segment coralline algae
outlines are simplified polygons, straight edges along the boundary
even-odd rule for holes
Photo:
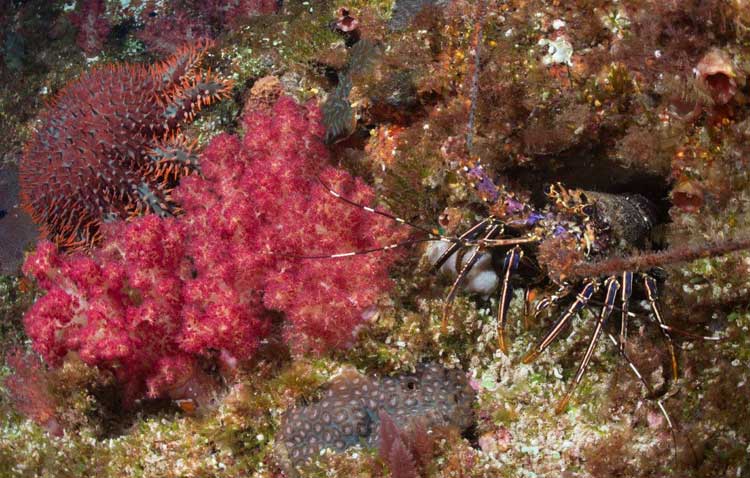
[[[408,428],[418,420],[424,421],[428,428],[450,426],[465,430],[471,426],[474,420],[472,408],[475,395],[462,371],[447,369],[440,364],[431,363],[418,366],[416,373],[384,378],[364,376],[353,368],[346,368],[328,384],[320,400],[310,404],[296,406],[284,413],[280,432],[277,438],[276,453],[281,465],[293,475],[293,470],[326,448],[338,452],[359,444],[369,447],[378,447],[380,432],[379,411],[384,410],[402,430]]]

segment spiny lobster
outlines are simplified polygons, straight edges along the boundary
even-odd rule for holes
[[[638,379],[653,397],[653,391],[626,352],[628,321],[631,316],[630,302],[635,290],[642,289],[649,310],[669,351],[673,381],[678,377],[677,356],[671,332],[678,331],[665,323],[657,301],[657,281],[649,272],[655,265],[688,260],[750,248],[750,240],[714,244],[701,248],[634,254],[643,250],[646,240],[657,221],[653,206],[645,197],[635,194],[620,195],[566,188],[559,184],[548,186],[545,191],[548,201],[540,210],[494,183],[480,162],[462,161],[464,174],[488,206],[489,214],[462,234],[444,235],[383,211],[349,200],[322,183],[331,195],[351,205],[409,226],[422,233],[425,237],[362,251],[355,251],[309,258],[335,258],[387,250],[423,242],[434,244],[432,262],[435,270],[452,268],[456,276],[444,301],[443,328],[447,328],[447,322],[454,299],[475,267],[492,262],[492,252],[503,253],[497,276],[497,287],[500,291],[497,314],[498,349],[507,354],[506,328],[515,277],[523,260],[541,273],[538,282],[547,278],[557,286],[557,292],[538,301],[534,312],[535,316],[572,298],[547,332],[522,359],[527,364],[544,352],[578,313],[592,305],[601,305],[588,346],[571,385],[556,407],[558,413],[565,409],[572,394],[582,379],[607,321],[616,309],[620,312],[619,334],[607,334]],[[479,0],[474,23],[473,74],[471,80],[470,103],[463,158],[470,157],[478,92],[483,23],[486,12],[485,0]],[[545,254],[558,257],[556,268],[545,266],[540,259]],[[674,427],[661,401],[656,401],[674,437]],[[601,302],[594,296],[603,290]],[[717,337],[700,337],[713,340]]]
[[[386,212],[351,201],[321,182],[332,196],[351,205],[411,227],[423,234],[423,238],[383,246],[372,250],[347,252],[314,258],[336,258],[387,250],[420,242],[433,242],[433,269],[437,271],[450,263],[456,276],[444,300],[442,329],[446,330],[452,304],[474,267],[490,255],[499,251],[502,255],[496,288],[499,292],[497,315],[497,337],[499,350],[507,355],[508,345],[506,333],[509,306],[513,295],[514,280],[522,260],[540,273],[532,282],[541,282],[547,275],[558,291],[537,301],[534,312],[535,316],[572,297],[572,302],[568,304],[547,332],[521,360],[528,364],[547,349],[577,314],[594,303],[597,292],[603,288],[603,295],[593,334],[570,387],[556,407],[558,413],[564,410],[573,392],[582,379],[593,355],[594,349],[607,321],[617,307],[620,312],[619,338],[608,334],[637,377],[652,394],[652,389],[626,354],[628,320],[631,314],[629,305],[635,286],[641,285],[661,335],[669,350],[672,379],[678,379],[678,368],[674,342],[670,333],[674,329],[665,323],[657,302],[657,280],[647,272],[628,270],[603,277],[586,277],[581,280],[567,280],[564,273],[550,274],[535,258],[544,246],[558,249],[558,254],[568,254],[582,260],[605,258],[613,254],[627,253],[642,247],[656,222],[654,207],[645,197],[638,195],[620,195],[566,188],[559,184],[547,186],[544,192],[549,200],[543,208],[536,209],[493,182],[481,164],[472,164],[462,169],[480,196],[489,206],[489,214],[460,235],[447,236]]]

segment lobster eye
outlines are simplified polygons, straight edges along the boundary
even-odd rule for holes
[[[581,210],[585,215],[590,217],[594,214],[595,210],[594,206],[590,204],[584,206]]]
[[[550,184],[546,184],[545,186],[544,184],[543,190],[544,194],[548,196],[552,195],[554,191],[552,185]]]

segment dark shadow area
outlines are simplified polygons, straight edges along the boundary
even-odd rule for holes
[[[0,274],[7,275],[19,273],[24,257],[24,248],[35,242],[38,236],[38,229],[29,216],[20,207],[18,177],[18,169],[14,166],[6,165],[0,167],[0,210],[6,214],[0,214]]]

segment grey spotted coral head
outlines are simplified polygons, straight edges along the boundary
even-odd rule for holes
[[[448,369],[439,364],[431,363],[418,366],[415,373],[383,378],[366,376],[351,368],[345,369],[327,385],[320,400],[307,405],[299,405],[285,412],[282,418],[281,431],[277,437],[276,453],[280,463],[289,476],[296,476],[296,469],[319,454],[324,449],[341,452],[352,446],[361,445],[374,448],[378,446],[380,438],[380,413],[384,411],[404,430],[418,422],[430,427],[455,427],[462,431],[470,428],[474,421],[472,405],[475,397],[463,371]]]

